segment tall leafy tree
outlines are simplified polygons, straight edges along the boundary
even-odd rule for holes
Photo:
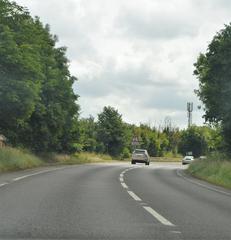
[[[34,36],[25,35],[23,32],[31,26],[33,25],[33,19],[30,17],[28,12],[14,3],[9,3],[11,2],[1,0],[0,3],[0,130],[14,143],[18,142],[18,130],[31,116],[39,99],[40,84],[39,80],[42,74],[41,69],[37,63],[38,55],[35,49],[33,49],[29,43]],[[22,39],[28,38],[26,41]]]
[[[226,25],[224,29],[223,29],[215,35],[212,41],[209,45],[206,53],[200,55],[195,65],[195,74],[199,80],[200,86],[198,91],[198,95],[204,104],[205,108],[205,120],[212,123],[220,123],[222,127],[223,133],[228,151],[231,152],[231,67],[231,25]]]
[[[119,114],[117,110],[112,107],[108,106],[110,107],[104,107],[103,112],[98,115],[98,124],[97,129],[98,141],[103,143],[105,147],[105,152],[106,152],[114,156],[116,156],[120,155],[125,145],[125,131],[124,124],[122,120],[122,116]]]
[[[183,155],[184,155],[188,152],[192,152],[193,156],[198,157],[201,155],[205,155],[208,151],[208,142],[206,141],[206,137],[203,133],[202,129],[200,127],[194,126],[192,126],[186,130],[184,130],[181,132],[181,136],[179,146],[179,152]]]
[[[66,47],[56,48],[57,37],[52,35],[48,25],[44,26],[38,17],[32,18],[26,9],[6,0],[0,0],[0,105],[0,131],[5,134],[12,144],[27,147],[37,152],[44,151],[68,151],[75,142],[75,127],[78,116],[79,107],[76,103],[78,96],[74,94],[72,86],[76,78],[72,76],[69,71],[69,64],[66,55]]]
[[[222,143],[219,127],[215,127],[201,126],[203,127],[196,126],[192,126],[186,130],[181,131],[180,136],[179,149],[180,153],[184,155],[188,152],[192,152],[194,156],[199,157],[197,156],[208,154],[206,153],[217,151],[221,149]]]
[[[79,125],[78,137],[78,141],[80,145],[80,149],[84,151],[93,152],[94,152],[98,151],[97,132],[97,124],[92,116],[88,117],[90,118],[81,119],[79,122],[78,127]]]

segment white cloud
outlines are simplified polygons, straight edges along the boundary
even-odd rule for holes
[[[122,113],[125,120],[131,123],[148,122],[154,124],[160,123],[166,116],[170,116],[176,125],[183,127],[187,125],[185,106],[187,101],[193,101],[195,106],[200,104],[193,91],[199,85],[193,74],[193,65],[200,51],[204,52],[215,33],[230,21],[231,2],[227,0],[136,0],[129,1],[117,0],[48,0],[44,1],[38,0],[17,0],[18,3],[27,6],[33,15],[39,15],[44,23],[50,23],[52,32],[60,37],[60,45],[68,46],[68,56],[71,61],[71,72],[78,77],[79,81],[75,84],[75,90],[80,96],[80,103],[82,110],[82,116],[97,115],[105,105],[111,105],[117,108]],[[203,112],[195,109],[193,121],[198,124],[203,124],[202,116]]]

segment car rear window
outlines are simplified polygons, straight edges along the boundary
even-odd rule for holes
[[[135,153],[141,154],[142,152],[142,154],[145,153],[145,150],[135,150]]]

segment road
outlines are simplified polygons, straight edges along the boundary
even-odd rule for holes
[[[183,168],[180,164],[166,163],[154,163],[149,166],[137,165],[133,166],[126,163],[94,164],[77,166],[57,167],[25,171],[0,175],[0,239],[138,239],[159,239],[168,240],[181,239],[226,240],[231,239],[231,191],[225,190],[185,176],[183,172]]]

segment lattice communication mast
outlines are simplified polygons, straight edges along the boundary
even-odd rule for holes
[[[192,102],[188,102],[187,105],[188,120],[188,126],[189,128],[192,124],[192,117],[193,107],[193,103]]]

